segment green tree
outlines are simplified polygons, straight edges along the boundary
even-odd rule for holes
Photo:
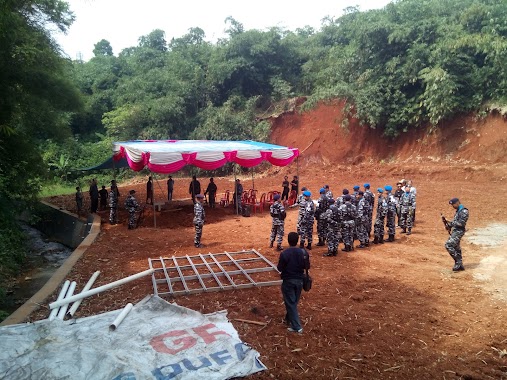
[[[113,54],[113,50],[111,46],[109,41],[102,39],[101,41],[97,42],[94,46],[93,52],[95,57],[100,56],[112,56]]]

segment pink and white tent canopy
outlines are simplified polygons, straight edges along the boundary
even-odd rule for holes
[[[113,143],[114,160],[118,160],[125,156],[132,170],[139,171],[146,167],[154,173],[174,173],[189,164],[207,170],[214,170],[229,162],[234,162],[244,167],[253,167],[265,161],[277,166],[285,166],[291,163],[299,154],[299,149],[252,141],[221,141],[199,140],[134,140],[136,141],[117,142]]]

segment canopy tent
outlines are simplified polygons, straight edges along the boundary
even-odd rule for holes
[[[109,169],[128,168],[129,166],[128,162],[126,158],[114,159],[112,156],[105,161],[101,164],[86,168],[76,169],[73,170],[76,171],[89,171],[102,170]]]
[[[113,143],[114,160],[119,160],[125,157],[131,169],[139,171],[146,167],[152,172],[164,174],[176,172],[187,165],[192,165],[207,170],[215,170],[229,162],[233,162],[245,167],[253,167],[265,161],[277,166],[285,166],[291,163],[299,154],[299,149],[247,140],[248,141],[221,141],[199,140],[137,140],[133,141],[117,142]]]

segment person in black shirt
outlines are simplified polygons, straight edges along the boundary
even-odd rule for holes
[[[290,184],[291,186],[291,191],[295,191],[297,195],[298,193],[299,185],[298,176],[293,176],[293,179]]]
[[[209,194],[209,198],[208,196],[209,201],[209,205],[211,208],[215,208],[215,201],[217,189],[217,187],[215,183],[213,178],[210,178],[210,181],[204,194],[205,197],[208,193]]]
[[[195,204],[195,197],[196,195],[201,193],[201,186],[199,181],[197,180],[195,174],[192,178],[192,180],[189,186],[189,194],[191,195],[193,203]]]
[[[146,185],[147,186],[146,204],[154,205],[153,204],[153,183],[152,178],[150,175],[148,181]],[[149,199],[150,201],[150,202],[148,201]]]
[[[285,320],[290,326],[287,331],[301,333],[303,332],[297,308],[303,286],[304,269],[310,269],[309,253],[305,249],[297,248],[299,236],[295,231],[288,234],[288,242],[290,247],[281,252],[277,268],[281,272],[282,284],[281,289],[286,310]]]
[[[89,190],[89,193],[91,201],[91,213],[96,213],[98,208],[99,200],[99,193],[96,180],[94,177],[91,182]]]
[[[108,191],[107,191],[105,186],[103,185],[99,191],[100,203],[100,208],[101,210],[105,210],[107,206],[107,201],[109,196]]]
[[[283,200],[288,200],[289,194],[289,185],[288,176],[284,176],[284,180],[282,183],[282,187],[283,189],[281,197],[282,202],[283,204]]]

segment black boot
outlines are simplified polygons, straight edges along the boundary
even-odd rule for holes
[[[324,254],[323,253],[323,257],[328,257],[333,256],[333,255],[332,251],[328,249],[328,252]]]
[[[337,249],[335,248],[332,252],[333,257],[334,256],[337,256]]]
[[[369,243],[370,245],[369,241],[368,241],[364,243],[365,247],[369,247]]]
[[[361,249],[363,248],[366,248],[366,244],[365,246],[362,242],[359,246],[356,247]]]
[[[280,245],[282,244],[278,244],[276,248],[278,251],[282,251],[283,249],[284,248]]]
[[[306,248],[309,250],[312,250],[312,244],[310,243],[308,243]]]
[[[378,243],[380,244],[384,244],[384,236],[382,235],[383,236],[379,236],[379,238]]]
[[[411,235],[411,228],[409,228],[407,234],[407,235]]]
[[[456,261],[454,267],[451,269],[456,272],[458,271],[462,271],[465,270],[465,269],[461,261]]]
[[[395,235],[393,234],[389,234],[389,237],[387,241],[390,242],[394,242],[395,238]]]
[[[324,246],[324,239],[319,237],[319,242],[318,240],[317,246]]]
[[[406,233],[406,228],[402,227],[402,229],[401,233]]]
[[[374,244],[378,244],[379,243],[379,239],[378,236],[375,236],[373,242]]]
[[[270,246],[268,247],[273,248],[274,242],[272,241],[270,241]]]

